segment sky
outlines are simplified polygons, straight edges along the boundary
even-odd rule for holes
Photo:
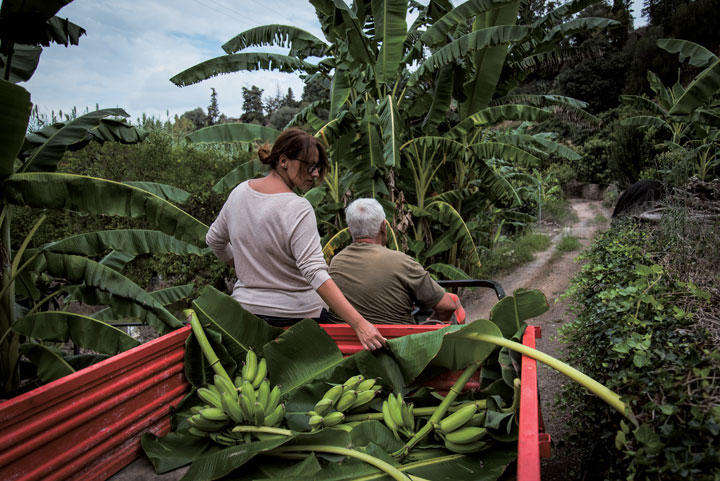
[[[220,111],[230,117],[238,117],[242,112],[242,88],[256,85],[264,90],[264,99],[291,88],[298,99],[302,93],[303,83],[298,75],[267,71],[234,73],[215,77],[187,87],[177,87],[169,81],[172,76],[203,61],[226,54],[220,46],[243,30],[266,24],[285,24],[299,27],[319,37],[323,37],[313,6],[306,0],[74,0],[57,14],[86,29],[77,46],[66,47],[54,44],[43,50],[38,68],[30,81],[21,84],[31,93],[32,102],[38,106],[40,113],[49,116],[52,111],[68,112],[75,106],[81,113],[87,109],[118,107],[124,108],[133,120],[144,114],[162,120],[198,107],[207,110],[212,87],[216,89]],[[633,0],[635,18],[639,17],[642,0]],[[253,50],[286,53],[284,49],[257,48]],[[641,20],[635,22],[636,27],[645,23]]]

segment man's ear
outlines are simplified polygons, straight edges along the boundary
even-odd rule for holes
[[[382,221],[379,232],[384,235],[387,233],[387,225],[385,221],[383,219],[383,223]]]

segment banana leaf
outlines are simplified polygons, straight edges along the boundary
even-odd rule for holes
[[[309,56],[316,57],[324,57],[330,47],[320,39],[306,31],[294,26],[272,24],[252,28],[240,33],[222,45],[223,50],[230,55],[250,47],[265,46],[276,46],[290,49],[288,55],[302,59]]]
[[[280,131],[270,127],[260,125],[234,122],[230,123],[218,124],[202,128],[187,135],[187,140],[194,143],[218,143],[251,142],[256,141],[273,143],[280,134]]]
[[[407,33],[407,25],[406,21],[408,0],[373,0],[371,4],[374,21],[374,40],[381,45],[375,66],[376,81],[378,85],[395,81],[397,77],[399,67],[403,58],[403,49]]]
[[[391,95],[387,95],[383,99],[378,107],[383,145],[383,154],[386,166],[395,167],[400,167],[400,138],[402,134],[402,128],[401,121],[395,100]]]
[[[132,256],[147,254],[157,255],[171,253],[182,255],[191,254],[200,256],[209,253],[208,247],[203,249],[158,231],[139,229],[116,229],[118,230],[100,231],[81,234],[48,243],[41,247],[42,250],[57,253],[82,255],[89,257],[102,255],[110,249]]]
[[[114,181],[72,174],[46,173],[24,173],[12,175],[3,185],[9,202],[40,208],[76,210],[95,214],[118,215],[136,218],[142,217],[156,225],[158,229],[181,240],[203,246],[208,227],[204,224],[172,204],[146,191]]]
[[[594,29],[603,29],[612,26],[619,25],[618,21],[605,18],[593,17],[580,17],[565,22],[550,29],[540,43],[552,43],[560,41],[564,39],[568,36],[579,32],[583,32]]]
[[[352,242],[352,239],[348,228],[344,228],[337,232],[325,245],[322,250],[327,263],[329,263],[336,253],[341,250]]]
[[[447,264],[439,263],[435,263],[428,266],[427,270],[440,274],[446,279],[453,280],[472,279],[468,274],[458,267]]]
[[[258,159],[255,159],[244,163],[230,171],[213,186],[212,191],[218,193],[224,193],[245,181],[259,176],[264,172],[266,168]]]
[[[474,333],[498,336],[502,337],[502,333],[498,326],[492,322],[487,320],[479,319],[462,327],[454,326],[449,326],[447,333],[443,338],[442,346],[436,357],[432,361],[432,365],[442,367],[453,371],[465,368],[475,362],[482,361],[489,357],[492,352],[496,349],[495,345],[488,343],[478,343],[464,338],[465,335]]]
[[[33,45],[14,44],[13,49],[13,53],[11,63],[9,81],[14,84],[21,82],[28,81],[34,73],[37,67],[42,50],[40,47]],[[0,71],[4,72],[7,64],[7,55],[0,53]]]
[[[4,177],[13,173],[15,160],[23,145],[32,106],[29,92],[21,87],[0,79],[0,146],[0,177]]]
[[[634,116],[621,121],[621,125],[625,126],[646,128],[651,127],[658,129],[667,128],[665,129],[671,130],[670,126],[666,121],[659,117],[647,116]]]
[[[50,382],[61,378],[76,371],[64,360],[64,359],[59,349],[49,347],[38,344],[30,343],[26,343],[19,346],[21,353],[31,361],[37,368],[38,377],[44,382]]]
[[[187,202],[191,195],[187,191],[170,185],[152,182],[138,181],[123,181],[123,183],[149,192],[167,201],[179,204],[183,204]]]
[[[120,330],[110,325],[87,316],[66,312],[53,311],[32,314],[19,319],[12,326],[13,331],[31,338],[47,341],[66,342],[71,339],[76,346],[101,353],[113,355],[132,348],[140,344],[139,342]]]
[[[478,158],[485,159],[503,159],[514,164],[519,164],[525,167],[539,166],[540,159],[523,149],[512,145],[499,142],[481,142],[469,146]]]
[[[473,238],[472,234],[466,224],[461,215],[450,205],[442,201],[432,201],[427,206],[428,211],[436,209],[441,219],[449,221],[450,229],[458,232],[458,237],[461,241],[461,249],[471,269],[479,268],[481,264]],[[434,255],[428,253],[427,256]]]
[[[187,69],[171,78],[170,81],[181,87],[188,86],[221,74],[232,73],[240,71],[275,70],[288,73],[299,72],[312,73],[317,70],[317,66],[288,55],[254,52],[252,53],[242,53],[226,55],[207,60]]]
[[[536,150],[545,154],[554,155],[572,161],[577,161],[583,158],[571,148],[563,144],[537,136],[524,134],[495,134],[492,139],[505,144],[510,144],[520,148]]]
[[[333,75],[330,90],[330,118],[335,118],[343,108],[349,97],[351,91],[349,75],[349,67],[344,63],[337,66]]]
[[[446,135],[452,138],[455,138],[468,135],[473,129],[479,126],[489,125],[493,125],[503,121],[542,121],[551,117],[552,113],[544,109],[518,104],[508,104],[498,106],[485,108],[469,116],[452,128]]]
[[[163,323],[157,316],[142,305],[130,300],[122,298],[94,289],[84,287],[73,290],[73,295],[85,303],[93,305],[106,305],[110,306],[94,313],[90,317],[107,322],[119,319],[129,318],[145,322],[153,326]],[[150,296],[164,307],[187,297],[193,291],[194,283],[171,287],[150,292]]]
[[[720,59],[718,59],[706,69],[696,76],[670,110],[670,115],[689,115],[697,108],[709,105],[712,100],[720,91]]]
[[[48,274],[54,277],[66,279],[72,282],[84,282],[86,286],[95,288],[139,305],[162,321],[161,323],[156,323],[152,326],[163,334],[183,325],[157,301],[140,287],[129,279],[117,272],[92,260],[78,256],[45,252],[46,268]]]
[[[634,95],[621,95],[620,100],[623,104],[632,106],[638,109],[651,112],[652,113],[663,117],[669,114],[661,107],[657,104],[651,100],[646,98]]]
[[[244,310],[240,304],[231,297],[218,291],[208,285],[200,292],[200,297],[193,302],[193,307],[203,325],[211,328],[222,335],[223,342],[231,356],[235,359],[244,360],[248,349],[252,349],[258,353],[267,342],[273,339],[283,331],[279,328],[270,326],[263,320]]]
[[[552,105],[565,105],[579,109],[583,109],[587,107],[589,103],[570,97],[551,94],[516,94],[512,95],[507,95],[493,101],[491,105],[495,106],[503,104],[518,104],[522,103],[538,107],[544,107]]]
[[[335,343],[323,329],[319,327],[315,321],[307,319],[290,327],[273,341],[266,344],[263,349],[264,356],[267,360],[270,383],[280,385],[283,395],[287,395],[316,379],[329,377],[334,369],[344,361],[342,354]]]
[[[500,25],[486,28],[465,35],[439,49],[426,59],[410,77],[408,81],[408,85],[414,85],[426,74],[434,71],[445,65],[457,62],[464,57],[474,52],[489,47],[506,44],[523,40],[529,34],[530,30],[528,26],[506,25]]]
[[[182,433],[172,432],[161,438],[160,438],[149,432],[142,434],[141,445],[145,453],[151,462],[157,474],[163,474],[189,464],[196,459],[208,453],[220,450],[218,446],[208,443],[207,439],[197,437]]]
[[[320,118],[316,113],[320,108],[325,108],[329,109],[329,102],[326,100],[319,100],[311,103],[300,109],[292,118],[284,128],[288,128],[301,125],[305,123],[310,125],[315,130],[322,128],[326,121]]]
[[[504,298],[494,305],[490,313],[490,320],[499,327],[504,337],[511,338],[524,329],[526,320],[540,315],[547,311],[549,307],[546,297],[540,290],[534,290],[518,289],[510,296]]]
[[[423,122],[422,128],[424,133],[429,134],[436,134],[438,125],[446,119],[451,104],[452,98],[454,67],[450,66],[445,66],[437,72],[434,84],[435,86],[432,98],[432,105],[428,110]]]
[[[719,59],[716,55],[701,45],[687,40],[669,38],[657,39],[657,46],[670,53],[675,53],[679,54],[679,60],[681,63],[687,60],[694,67],[704,68],[713,62]]]
[[[113,109],[104,109],[91,112],[78,117],[66,123],[48,127],[47,138],[41,145],[30,152],[28,159],[24,161],[24,166],[39,170],[50,171],[55,170],[59,161],[71,145],[85,141],[88,137],[90,130],[96,128],[105,117],[114,116],[128,117],[128,115],[124,110],[117,108]]]
[[[464,25],[469,20],[479,14],[500,7],[515,0],[469,0],[457,6],[436,21],[422,34],[421,39],[424,43],[430,46],[435,46],[444,42],[448,39],[448,33],[459,25]]]

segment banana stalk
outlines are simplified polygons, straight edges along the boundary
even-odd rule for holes
[[[636,426],[638,426],[638,422],[628,405],[623,402],[618,394],[586,375],[557,359],[542,352],[502,337],[485,334],[473,333],[471,334],[464,334],[464,338],[481,342],[487,342],[511,349],[545,364],[565,375],[574,381],[580,384],[607,403],[623,415]]]
[[[304,451],[323,452],[343,455],[357,459],[372,465],[383,471],[392,478],[398,481],[428,481],[423,478],[407,475],[392,465],[386,462],[367,454],[354,450],[335,446],[323,445],[307,445],[305,446],[285,446],[274,449],[268,452],[273,454],[278,453],[284,453],[298,451]]]
[[[454,385],[450,389],[447,395],[434,411],[424,426],[399,450],[392,455],[396,457],[404,457],[414,446],[425,438],[433,429],[433,425],[438,423],[445,415],[448,409],[459,393],[461,393],[464,386],[470,378],[480,367],[483,362],[477,361],[468,366],[458,378]]]
[[[187,309],[183,311],[185,315],[190,318],[190,322],[193,332],[204,355],[211,367],[217,375],[221,376],[227,380],[232,385],[234,385],[230,377],[221,364],[219,359],[213,350],[207,338],[196,314],[193,309]]]

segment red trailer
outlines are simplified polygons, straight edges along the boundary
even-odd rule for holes
[[[140,436],[147,431],[160,436],[170,431],[170,408],[177,405],[190,388],[183,374],[184,345],[191,328],[187,326],[178,330],[0,404],[0,477],[3,481],[58,480],[105,480],[141,456]],[[549,456],[549,436],[542,433],[539,413],[535,361],[523,356],[518,454],[518,481],[540,480],[540,456]],[[358,351],[359,345],[350,328],[344,325],[323,325],[346,355]],[[401,326],[378,326],[385,337],[389,338],[441,328],[441,325]],[[531,325],[526,331],[523,343],[532,347],[540,329]],[[444,381],[450,387],[453,378],[450,374]],[[443,379],[437,379],[435,387],[442,388]]]

